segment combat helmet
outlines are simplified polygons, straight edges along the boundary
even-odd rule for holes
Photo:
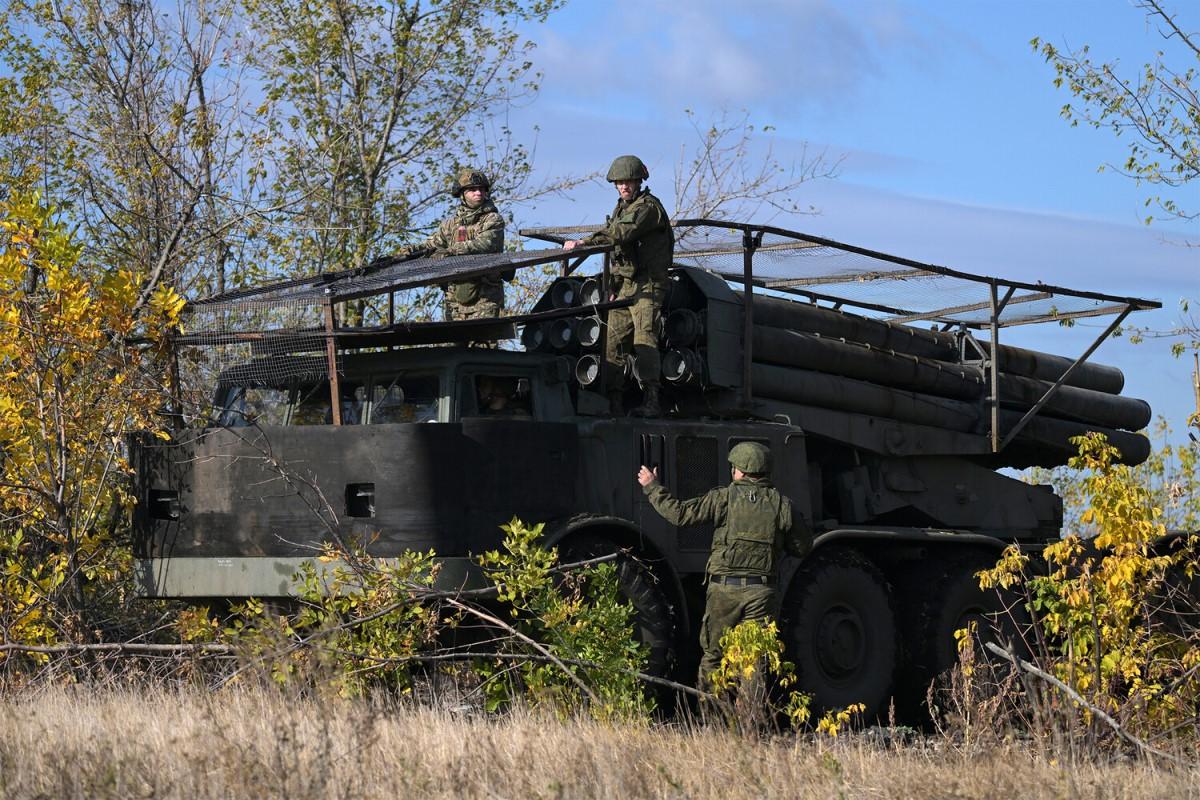
[[[632,180],[645,180],[650,176],[647,168],[639,157],[632,155],[622,155],[614,159],[608,171],[606,179],[609,182]]]
[[[482,188],[490,191],[490,182],[484,173],[473,168],[468,167],[460,170],[456,175],[451,186],[451,194],[455,197],[460,197],[466,189],[473,188]]]
[[[728,458],[730,464],[742,472],[749,475],[764,475],[770,472],[771,466],[771,454],[767,447],[757,442],[740,442],[730,450]]]

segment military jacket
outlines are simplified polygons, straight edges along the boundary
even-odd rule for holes
[[[657,283],[664,282],[673,260],[674,237],[669,216],[660,201],[646,189],[642,190],[629,201],[619,200],[613,213],[607,218],[605,229],[589,236],[581,242],[586,245],[610,245],[614,247],[611,266],[613,274],[640,282],[651,281]]]
[[[643,489],[656,511],[672,524],[683,527],[709,522],[715,523],[712,548],[706,569],[709,575],[774,577],[783,550],[800,557],[811,549],[811,539],[794,532],[791,503],[765,480],[745,479],[733,481],[730,485],[713,489],[700,497],[683,501],[675,499],[657,480]]]
[[[462,202],[456,212],[441,223],[438,228],[425,242],[408,248],[406,252],[415,256],[452,256],[502,252],[504,241],[504,220],[491,200],[486,200],[474,209]],[[474,303],[485,289],[499,289],[501,278],[497,275],[487,275],[476,279],[450,284],[447,291],[457,302],[465,304]]]

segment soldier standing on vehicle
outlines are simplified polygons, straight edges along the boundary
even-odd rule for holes
[[[450,190],[453,196],[462,200],[459,207],[425,242],[401,249],[401,256],[439,258],[462,255],[502,252],[504,243],[504,221],[490,197],[490,182],[485,174],[472,168],[465,168],[456,175]],[[498,317],[504,306],[504,294],[501,276],[487,275],[476,278],[451,283],[443,287],[446,292],[444,311],[446,321],[487,317]]]
[[[744,621],[771,618],[776,610],[777,569],[783,550],[800,558],[811,549],[811,537],[794,530],[791,503],[769,483],[771,453],[767,447],[755,442],[741,442],[728,453],[733,482],[728,486],[715,488],[697,498],[680,501],[657,482],[657,473],[642,465],[636,477],[651,504],[660,515],[673,525],[683,527],[709,522],[716,525],[706,569],[706,605],[700,632],[700,644],[703,651],[699,674],[699,686],[704,689],[709,676],[721,663],[720,639],[724,632]]]
[[[657,341],[658,322],[666,290],[667,272],[673,261],[674,238],[669,217],[661,202],[642,185],[650,173],[638,156],[626,155],[613,160],[606,179],[614,184],[619,194],[618,202],[604,229],[583,239],[566,241],[564,247],[569,250],[581,245],[612,245],[612,299],[635,299],[633,306],[610,310],[606,352],[608,383],[606,388],[614,413],[620,413],[624,375],[623,360],[632,345],[643,393],[642,405],[631,413],[637,416],[656,417],[660,414],[660,357]]]

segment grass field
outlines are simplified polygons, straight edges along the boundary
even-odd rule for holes
[[[896,747],[870,743],[864,736],[751,739],[711,727],[606,725],[588,721],[562,721],[526,713],[487,717],[364,702],[301,700],[262,690],[129,693],[56,688],[18,694],[0,701],[0,797],[27,798],[496,798],[877,798],[1200,798],[1200,770],[1170,770],[1137,762],[1117,764],[1070,763],[1032,756],[1017,744],[970,750],[942,736]]]

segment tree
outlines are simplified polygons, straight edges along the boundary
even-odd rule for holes
[[[1139,0],[1137,6],[1145,11],[1150,22],[1155,24],[1165,44],[1137,73],[1123,72],[1117,62],[1093,63],[1088,47],[1063,51],[1037,37],[1031,42],[1056,69],[1055,86],[1066,86],[1084,105],[1064,104],[1061,114],[1075,126],[1080,121],[1099,129],[1109,129],[1118,137],[1130,135],[1128,158],[1117,168],[1124,174],[1151,185],[1179,188],[1200,177],[1200,75],[1195,64],[1200,61],[1200,32],[1188,32],[1181,27],[1177,15],[1169,12],[1159,0]],[[1200,215],[1200,210],[1180,206],[1174,198],[1157,195],[1146,200],[1170,217],[1191,221]]]
[[[529,150],[513,141],[502,116],[514,100],[531,95],[538,85],[527,56],[534,45],[515,30],[518,24],[543,21],[560,0],[478,0],[446,3],[285,0],[244,0],[245,12],[252,22],[245,55],[260,77],[266,98],[258,110],[266,119],[260,172],[268,179],[271,204],[280,210],[263,226],[270,256],[280,263],[302,262],[315,272],[356,267],[381,254],[392,252],[429,224],[454,169],[468,164],[485,168],[501,196],[516,189],[529,173]]]
[[[1126,468],[1123,474],[1139,490],[1137,496],[1146,500],[1145,514],[1157,508],[1157,520],[1167,529],[1200,530],[1200,451],[1189,442],[1172,443],[1172,431],[1166,421],[1160,418],[1151,432],[1161,443],[1143,464]],[[1087,522],[1090,498],[1087,476],[1077,468],[1068,466],[1051,469],[1036,468],[1031,470],[1030,481],[1036,484],[1050,484],[1064,502],[1064,530],[1069,534],[1089,538],[1097,534],[1095,525]]]
[[[160,280],[199,296],[277,276],[354,267],[419,235],[433,222],[447,177],[459,165],[472,163],[492,173],[501,195],[544,191],[548,187],[525,187],[530,152],[513,140],[503,120],[508,105],[537,91],[528,55],[533,45],[516,30],[520,24],[542,21],[561,0],[472,0],[367,3],[362,0],[187,0],[164,8],[147,0],[14,0],[0,14],[0,99],[25,115],[0,127],[0,161],[39,186],[74,225],[100,261],[144,275],[143,299]],[[27,100],[35,88],[45,105],[35,113]]]
[[[1044,566],[1034,568],[1030,555],[1011,545],[995,567],[980,573],[982,588],[1023,588],[1040,629],[1029,643],[1044,672],[1054,676],[1091,706],[1116,718],[1137,736],[1159,739],[1177,738],[1194,748],[1197,719],[1195,711],[1200,692],[1200,633],[1196,589],[1200,537],[1192,533],[1164,547],[1165,526],[1153,493],[1130,467],[1114,463],[1117,452],[1100,434],[1091,433],[1073,440],[1081,449],[1069,466],[1080,471],[1079,492],[1087,505],[1079,520],[1095,534],[1088,540],[1073,532],[1044,548]],[[1077,706],[1064,704],[1068,714],[1081,713]]]
[[[132,501],[122,477],[129,472],[123,434],[130,429],[156,429],[161,422],[153,414],[159,403],[155,361],[164,355],[160,347],[134,345],[135,336],[157,341],[176,323],[184,301],[168,287],[160,285],[145,304],[140,302],[141,277],[126,270],[106,270],[86,261],[60,221],[32,195],[15,194],[0,204],[0,380],[0,510],[0,635],[6,642],[45,643],[64,637],[86,640],[99,627],[102,611],[129,573],[130,552],[118,535]],[[31,268],[43,279],[35,286],[27,280]]]
[[[1094,63],[1086,46],[1078,50],[1061,50],[1037,37],[1031,43],[1055,69],[1055,86],[1064,86],[1083,103],[1080,107],[1065,103],[1060,113],[1075,126],[1081,121],[1098,129],[1110,129],[1117,137],[1129,137],[1128,156],[1116,169],[1125,175],[1158,188],[1179,189],[1200,178],[1200,74],[1196,66],[1200,61],[1200,31],[1188,31],[1160,0],[1138,0],[1137,7],[1145,11],[1149,23],[1154,24],[1165,45],[1138,71],[1123,71],[1118,62]],[[1200,349],[1200,322],[1191,314],[1188,299],[1180,302],[1182,321],[1176,329],[1166,332],[1134,331],[1139,338],[1174,338],[1174,354]],[[1154,205],[1167,218],[1188,221],[1200,219],[1200,209],[1181,205],[1174,197],[1157,194],[1146,199],[1146,206]],[[1146,217],[1147,225],[1155,219],[1153,214]]]
[[[0,40],[0,61],[23,87],[36,87],[41,100],[56,112],[38,116],[36,162],[26,158],[27,166],[36,167],[43,194],[81,233],[90,257],[112,269],[126,269],[141,276],[140,300],[144,305],[161,281],[180,288],[224,274],[229,251],[228,236],[238,216],[226,212],[237,200],[233,181],[238,174],[241,130],[235,123],[237,86],[230,69],[217,69],[218,56],[231,19],[228,0],[185,0],[165,16],[151,2],[95,0],[14,0],[0,15],[7,36]],[[16,128],[0,127],[0,140],[11,148],[21,143]]]
[[[754,218],[764,211],[774,214],[817,213],[813,207],[803,209],[794,196],[802,185],[812,180],[835,177],[842,159],[830,159],[825,152],[810,155],[807,143],[802,145],[798,160],[785,164],[777,159],[770,144],[762,148],[756,138],[757,134],[770,134],[772,126],[755,127],[746,111],[734,118],[724,111],[705,126],[700,125],[693,111],[687,110],[686,115],[696,137],[692,152],[683,144],[675,170],[675,218]]]

